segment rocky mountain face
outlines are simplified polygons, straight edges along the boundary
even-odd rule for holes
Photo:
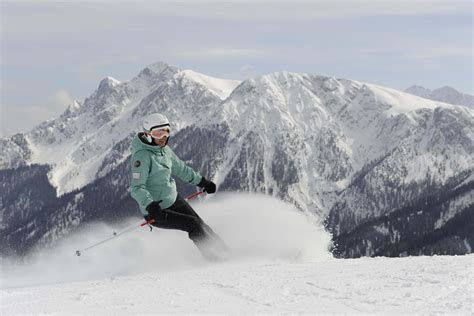
[[[469,108],[440,103],[383,87],[349,80],[284,72],[280,72],[240,82],[213,78],[187,70],[183,71],[162,62],[146,68],[130,81],[122,83],[110,77],[101,81],[98,88],[89,98],[71,105],[61,117],[44,123],[27,133],[1,138],[0,183],[1,253],[21,255],[34,248],[48,246],[72,231],[90,222],[100,220],[120,222],[125,216],[140,214],[128,191],[130,176],[130,143],[144,115],[157,112],[165,113],[172,123],[171,146],[182,160],[218,184],[220,191],[239,191],[260,192],[276,196],[321,219],[333,234],[335,255],[341,257],[419,254],[469,254],[474,241],[474,205],[472,169],[474,165],[474,111]],[[180,191],[184,196],[196,189],[178,181]]]
[[[415,85],[410,87],[405,90],[405,92],[418,96],[429,99],[456,105],[461,105],[470,107],[474,109],[474,96],[467,94],[462,93],[449,86],[445,86],[434,90],[427,89],[423,87]]]

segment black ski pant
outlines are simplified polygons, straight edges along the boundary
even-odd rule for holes
[[[151,225],[159,228],[180,230],[188,232],[189,238],[196,243],[203,241],[208,237],[207,231],[212,231],[208,225],[202,220],[185,199],[178,195],[176,201],[168,208],[162,210]]]

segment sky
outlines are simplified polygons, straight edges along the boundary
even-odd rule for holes
[[[445,0],[396,0],[266,1],[261,0],[221,1],[184,0],[172,1],[120,0],[42,1],[1,0],[1,51],[0,60],[1,86],[0,137],[29,130],[43,121],[60,115],[73,100],[82,100],[91,95],[103,77],[110,76],[122,81],[129,81],[148,65],[160,61],[185,69],[190,69],[215,77],[241,80],[283,70],[357,80],[403,90],[414,84],[433,89],[448,85],[464,93],[473,94],[473,1]]]

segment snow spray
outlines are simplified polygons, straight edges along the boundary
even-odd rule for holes
[[[138,229],[134,234],[128,234],[102,245],[99,251],[90,251],[87,256],[76,257],[74,250],[102,239],[116,228],[103,223],[93,224],[63,239],[52,249],[44,249],[29,256],[26,264],[19,264],[15,261],[3,257],[2,270],[2,288],[29,286],[41,284],[62,283],[76,281],[95,280],[134,275],[198,269],[202,266],[214,264],[226,265],[235,262],[271,262],[282,261],[294,262],[323,261],[333,257],[328,250],[330,242],[330,236],[314,218],[298,210],[292,205],[275,198],[256,194],[232,193],[217,194],[204,203],[194,203],[193,207],[205,222],[222,237],[234,254],[231,260],[218,263],[210,263],[205,260],[185,232],[165,229]],[[133,218],[122,224],[133,224],[137,218]]]

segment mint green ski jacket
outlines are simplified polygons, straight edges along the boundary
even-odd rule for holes
[[[192,184],[197,185],[201,181],[202,177],[199,173],[195,171],[178,158],[169,146],[164,147],[148,145],[140,140],[139,135],[132,140],[132,154],[131,158],[132,174],[130,190],[132,196],[138,203],[141,211],[144,215],[148,214],[145,208],[153,201],[160,201],[160,207],[164,209],[170,207],[175,201],[177,197],[177,190],[175,181],[172,177],[177,177]]]

